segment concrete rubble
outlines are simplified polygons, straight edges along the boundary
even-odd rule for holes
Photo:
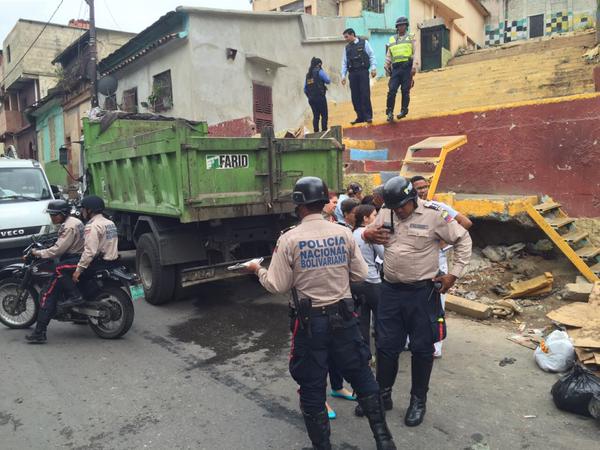
[[[589,369],[600,375],[600,281],[594,284],[590,294],[586,303],[578,302],[569,304],[548,313],[548,318],[560,325],[565,327],[574,345],[578,361]]]

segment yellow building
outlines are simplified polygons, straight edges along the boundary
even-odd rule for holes
[[[420,67],[424,67],[421,60],[423,44],[429,47],[424,50],[428,53],[441,45],[442,57],[442,66],[461,49],[475,49],[485,46],[485,23],[489,13],[479,0],[410,0],[410,14],[411,30],[416,36],[417,47],[416,52],[417,56],[415,59]],[[440,38],[438,33],[427,33],[428,28],[435,28],[444,25],[446,29],[444,38]]]
[[[304,12],[308,14],[326,16],[340,16],[347,17],[347,26],[355,29],[358,35],[367,37],[375,48],[378,65],[378,72],[382,75],[385,46],[389,38],[395,32],[394,23],[398,16],[408,15],[411,23],[410,30],[416,37],[417,47],[416,61],[419,66],[428,69],[440,67],[461,48],[473,49],[485,46],[485,32],[486,18],[491,16],[480,0],[304,0],[253,0],[253,11]],[[425,65],[421,64],[423,42],[426,47]]]

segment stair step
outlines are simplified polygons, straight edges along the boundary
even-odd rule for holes
[[[546,222],[556,229],[561,228],[574,222],[575,222],[575,219],[567,217],[558,217],[556,218],[545,218]]]
[[[567,243],[572,244],[576,243],[588,237],[589,233],[588,232],[575,230],[561,236]]]
[[[402,170],[400,175],[407,179],[409,179],[416,176],[421,176],[427,180],[431,180],[434,176],[434,172],[418,172],[406,171]]]
[[[590,266],[591,271],[597,275],[600,275],[600,261],[592,266]]]
[[[557,209],[561,207],[561,204],[554,202],[544,202],[546,203],[539,204],[533,207],[541,214],[543,214],[550,211]]]
[[[589,245],[576,250],[576,254],[581,258],[584,259],[588,259],[593,258],[600,254],[600,247],[596,247]]]
[[[436,164],[440,162],[440,157],[412,157],[408,159],[404,159],[402,162],[404,163],[413,164]]]

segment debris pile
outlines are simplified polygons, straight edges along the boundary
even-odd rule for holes
[[[570,338],[573,343],[578,360],[589,369],[600,374],[600,282],[595,282],[587,303],[576,302],[562,307],[548,313],[547,317],[558,324],[567,327],[567,332]]]

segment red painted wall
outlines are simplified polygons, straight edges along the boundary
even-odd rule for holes
[[[236,119],[209,126],[208,129],[210,136],[221,137],[250,137],[256,134],[256,126],[251,118],[247,117],[244,118]]]
[[[345,136],[354,139],[375,139],[381,148],[387,147],[390,151],[390,159],[402,159],[408,146],[430,136],[467,134],[469,143],[449,155],[440,182],[440,190],[468,193],[507,194],[546,194],[561,202],[569,214],[580,217],[600,217],[600,97],[596,98],[575,100],[551,104],[543,104],[496,110],[483,113],[466,113],[458,115],[404,121],[378,126],[349,128],[344,131]]]

